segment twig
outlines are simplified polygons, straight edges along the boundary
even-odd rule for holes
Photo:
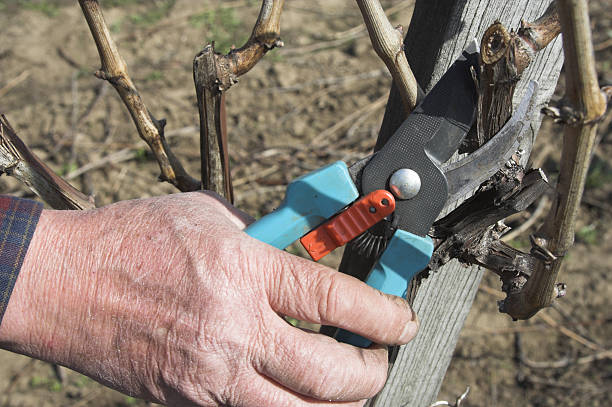
[[[579,334],[586,338],[592,337],[587,330],[584,323],[578,320],[574,316],[571,312],[566,311],[560,304],[559,302],[554,302],[551,308],[555,310],[564,320],[570,322],[565,322],[564,326],[573,326]],[[590,319],[588,323],[591,323]]]
[[[272,166],[264,169],[258,172],[253,173],[248,176],[241,178],[235,180],[234,186],[238,186],[249,183],[258,179],[277,172],[280,168],[277,164]]]
[[[286,57],[293,57],[338,47],[358,38],[365,36],[367,30],[364,22],[359,25],[347,30],[334,34],[331,40],[319,41],[299,47],[289,47],[280,51],[280,54]],[[402,1],[395,6],[388,9],[385,13],[388,17],[405,8],[414,6],[414,1]]]
[[[64,48],[58,47],[57,46],[56,51],[58,56],[65,61],[68,65],[77,70],[83,70],[87,68],[83,66],[77,62],[62,49]]]
[[[238,77],[248,72],[263,56],[268,50],[284,45],[280,40],[280,17],[285,0],[263,0],[259,15],[250,37],[240,49],[233,49],[226,55],[222,55],[215,52],[214,43],[206,46],[194,59],[193,70],[200,117],[200,128],[202,171],[202,187],[217,192],[233,202],[233,190],[230,177],[225,110],[224,92],[237,82]]]
[[[121,150],[107,155],[98,160],[89,163],[66,174],[65,177],[67,180],[71,180],[80,176],[88,172],[105,166],[112,163],[118,163],[130,160],[137,156],[137,151],[130,148],[126,148]]]
[[[525,381],[533,384],[537,384],[546,386],[559,388],[571,390],[576,391],[574,390],[581,388],[574,382],[561,382],[546,378],[539,377],[532,374],[525,377]],[[559,405],[566,404],[564,403]]]
[[[117,91],[129,111],[141,138],[148,144],[157,160],[161,171],[160,179],[169,182],[182,191],[191,191],[200,189],[200,182],[188,175],[180,162],[171,151],[164,137],[165,120],[156,120],[146,107],[127,72],[127,65],[119,53],[115,43],[106,24],[98,0],[78,0],[98,49],[101,62],[101,69],[95,75],[111,83]]]
[[[345,145],[349,144],[355,135],[358,130],[360,129],[364,122],[368,119],[370,115],[378,110],[378,107],[374,107],[367,111],[360,117],[358,117],[348,129],[346,132],[346,136],[343,144]],[[374,137],[372,137],[372,142],[374,141]]]
[[[67,379],[67,375],[66,370],[65,368],[59,365],[55,364],[51,364],[51,367],[56,378],[61,384],[65,384]]]
[[[589,355],[576,358],[565,358],[554,361],[533,361],[523,356],[521,359],[521,363],[530,368],[535,369],[554,369],[565,368],[574,365],[588,364],[599,360],[610,359],[612,358],[612,350],[605,350]]]
[[[23,183],[45,202],[55,209],[89,209],[94,207],[93,199],[83,194],[57,175],[27,147],[12,128],[4,115],[0,114],[0,172],[13,176]]]
[[[595,45],[594,47],[594,51],[599,52],[604,50],[612,46],[612,38],[610,38],[608,39]]]
[[[28,70],[26,70],[22,72],[16,77],[7,82],[1,89],[0,87],[0,97],[3,97],[5,95],[12,89],[28,78],[31,72]]]
[[[383,61],[389,70],[393,78],[394,83],[399,91],[407,114],[413,110],[417,103],[418,85],[410,67],[404,52],[403,33],[401,26],[394,28],[387,18],[378,0],[356,0],[364,19],[373,47],[375,51]]]
[[[604,348],[598,344],[571,330],[566,327],[561,325],[545,312],[540,312],[542,313],[537,314],[539,318],[543,320],[548,325],[559,330],[559,332],[568,337],[588,348],[595,351],[604,351]]]
[[[78,72],[74,71],[72,75],[71,82],[71,89],[72,101],[70,119],[70,128],[68,132],[70,138],[72,142],[71,149],[71,158],[69,159],[69,163],[72,163],[76,162],[76,152],[77,140],[78,114],[80,107],[80,102],[78,84]]]
[[[366,72],[338,77],[326,77],[313,80],[308,82],[298,83],[294,85],[283,87],[274,87],[265,89],[262,91],[267,93],[282,92],[286,92],[299,91],[306,88],[321,86],[340,86],[352,83],[356,81],[363,81],[369,79],[377,78],[381,76],[389,76],[388,71],[384,68]]]
[[[239,0],[237,1],[224,1],[217,4],[210,4],[202,8],[195,10],[189,10],[188,12],[173,16],[170,16],[160,21],[149,28],[138,34],[143,37],[148,37],[169,27],[176,29],[179,22],[187,22],[193,17],[204,13],[221,9],[237,9],[243,7],[251,7],[250,0]],[[133,36],[133,32],[121,38],[120,36],[119,41],[126,40],[129,36]]]
[[[249,198],[254,195],[265,195],[269,196],[275,193],[280,193],[286,190],[287,185],[274,185],[270,186],[261,186],[257,188],[251,188],[241,193],[239,192],[237,193],[236,198],[239,201],[245,201]]]
[[[612,214],[612,205],[606,202],[601,201],[597,200],[587,197],[583,197],[582,201],[582,205],[583,204],[594,207]]]
[[[335,91],[338,87],[342,87],[354,82],[355,81],[359,81],[358,87],[362,85],[368,86],[365,79],[369,79],[377,77],[383,74],[388,74],[387,70],[383,68],[382,70],[373,71],[368,73],[335,78],[325,78],[323,79],[329,79],[329,82],[326,80],[324,87],[315,92],[302,101],[290,111],[285,114],[278,119],[276,125],[279,129],[288,120],[294,116],[299,114],[308,107],[315,105],[315,102],[325,96]],[[311,86],[315,83],[319,85],[319,81],[312,81]],[[367,118],[367,115],[358,119],[357,121]],[[332,82],[333,79],[337,80],[337,82]],[[356,89],[352,89],[352,91],[356,91]]]
[[[520,291],[508,295],[499,309],[518,319],[525,319],[532,316],[541,309],[550,305],[558,293],[557,278],[564,256],[573,243],[575,222],[583,192],[591,156],[597,134],[597,121],[604,115],[606,108],[606,100],[598,85],[590,30],[587,0],[560,0],[558,4],[562,27],[566,67],[566,97],[581,118],[580,122],[573,126],[566,125],[564,135],[564,144],[561,162],[561,169],[557,189],[558,194],[553,203],[544,225],[538,233],[537,248],[544,255],[527,282]]]
[[[109,87],[106,82],[101,82],[99,86],[97,86],[95,90],[95,94],[89,103],[84,110],[79,116],[77,120],[77,124],[81,124],[89,115],[93,110],[96,104],[105,97],[108,91]]]
[[[523,326],[513,326],[504,328],[486,329],[470,326],[466,326],[462,332],[462,334],[469,337],[473,336],[490,335],[507,335],[515,333],[520,333],[545,331],[558,328],[549,325],[535,324],[537,325]],[[578,326],[598,325],[610,323],[611,319],[599,319],[595,320],[590,320],[587,322],[568,323],[566,326],[578,328]]]
[[[314,43],[295,48],[290,48],[284,49],[279,52],[283,57],[293,57],[325,50],[335,48],[345,44],[352,40],[365,36],[365,32],[360,31],[345,37],[331,40],[327,41],[318,41]]]
[[[73,403],[68,406],[70,407],[81,407],[85,406],[95,399],[100,395],[104,389],[105,388],[101,386],[97,386],[97,387],[93,389],[88,393],[78,400]]]
[[[110,195],[112,196],[116,196],[116,195],[119,191],[128,173],[128,168],[127,166],[123,166],[120,171],[118,175],[115,177],[111,188],[110,189]]]
[[[9,406],[11,395],[18,383],[20,378],[27,374],[30,374],[37,361],[38,360],[30,358],[13,376],[11,376],[6,387],[2,392],[5,396],[3,401],[2,406]]]

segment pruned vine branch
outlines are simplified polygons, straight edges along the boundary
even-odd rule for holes
[[[29,188],[45,202],[55,209],[90,209],[95,207],[93,198],[85,195],[56,174],[29,149],[17,135],[4,115],[0,114],[0,174],[12,175]]]
[[[169,182],[182,191],[192,191],[200,189],[200,182],[195,179],[188,174],[178,159],[171,151],[164,137],[165,120],[157,120],[147,108],[145,104],[128,74],[127,65],[121,56],[107,26],[98,0],[78,0],[97,47],[101,63],[101,69],[96,72],[96,76],[111,83],[118,93],[128,110],[140,136],[149,146],[159,164],[161,173],[160,180]]]
[[[565,126],[563,151],[556,197],[543,226],[537,233],[535,239],[538,248],[544,255],[544,259],[539,261],[525,285],[519,292],[509,294],[502,304],[501,310],[518,319],[528,318],[541,309],[550,305],[559,292],[557,279],[565,255],[573,243],[575,223],[596,138],[598,120],[603,116],[606,110],[606,99],[599,87],[598,83],[586,0],[559,0],[559,12],[563,35],[566,69],[566,97],[572,109],[581,120]]]
[[[217,192],[233,202],[233,194],[230,175],[228,150],[224,93],[238,81],[238,77],[246,73],[255,66],[268,50],[284,45],[280,39],[280,17],[285,0],[263,0],[259,15],[250,37],[242,47],[230,50],[229,54],[223,55],[216,52],[213,43],[206,46],[194,59],[193,69],[200,119],[200,130],[202,169],[202,187]]]

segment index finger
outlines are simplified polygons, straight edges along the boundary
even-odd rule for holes
[[[345,329],[369,339],[376,343],[394,345],[407,343],[415,336],[418,329],[418,321],[408,302],[399,297],[385,294],[369,286],[355,278],[298,257],[279,251],[275,253],[276,260],[272,262],[274,266],[267,290],[270,304],[275,311],[302,320],[315,323],[334,326]]]

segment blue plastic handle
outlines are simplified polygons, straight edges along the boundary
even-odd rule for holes
[[[339,161],[298,178],[288,185],[285,199],[279,208],[248,227],[246,233],[259,240],[280,249],[284,249],[292,243],[357,199],[359,194],[349,174],[346,163]],[[388,244],[386,249],[367,279],[367,284],[385,293],[400,296],[405,295],[408,282],[427,265],[433,252],[433,241],[428,237],[422,237],[398,229]],[[366,347],[372,344],[369,340],[347,331],[339,330],[336,339],[360,347]]]
[[[408,284],[415,275],[426,267],[433,253],[433,241],[427,236],[423,237],[401,230],[397,230],[388,244],[384,252],[366,280],[367,284],[387,294],[404,297],[407,289]],[[335,336],[338,341],[364,348],[370,346],[371,341],[345,330],[339,330]]]
[[[245,231],[252,237],[280,249],[284,249],[292,243],[357,199],[359,194],[349,174],[346,164],[342,161],[338,161],[296,179],[288,185],[285,199],[278,209],[250,225]]]

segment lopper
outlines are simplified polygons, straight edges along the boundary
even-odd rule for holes
[[[278,209],[249,226],[245,231],[251,236],[280,249],[285,248],[299,239],[315,261],[353,239],[362,239],[375,224],[383,223],[385,232],[378,260],[365,281],[369,285],[385,293],[403,297],[411,279],[427,266],[434,249],[433,241],[427,234],[447,202],[456,200],[474,190],[504,165],[518,149],[520,141],[529,129],[529,122],[536,109],[537,83],[531,82],[516,112],[501,130],[482,147],[451,165],[444,164],[456,152],[475,120],[478,100],[476,80],[479,70],[479,56],[477,43],[473,41],[380,150],[348,167],[344,162],[339,161],[296,179],[288,185],[285,199]],[[339,341],[362,347],[370,346],[370,340],[340,329],[336,336]]]

